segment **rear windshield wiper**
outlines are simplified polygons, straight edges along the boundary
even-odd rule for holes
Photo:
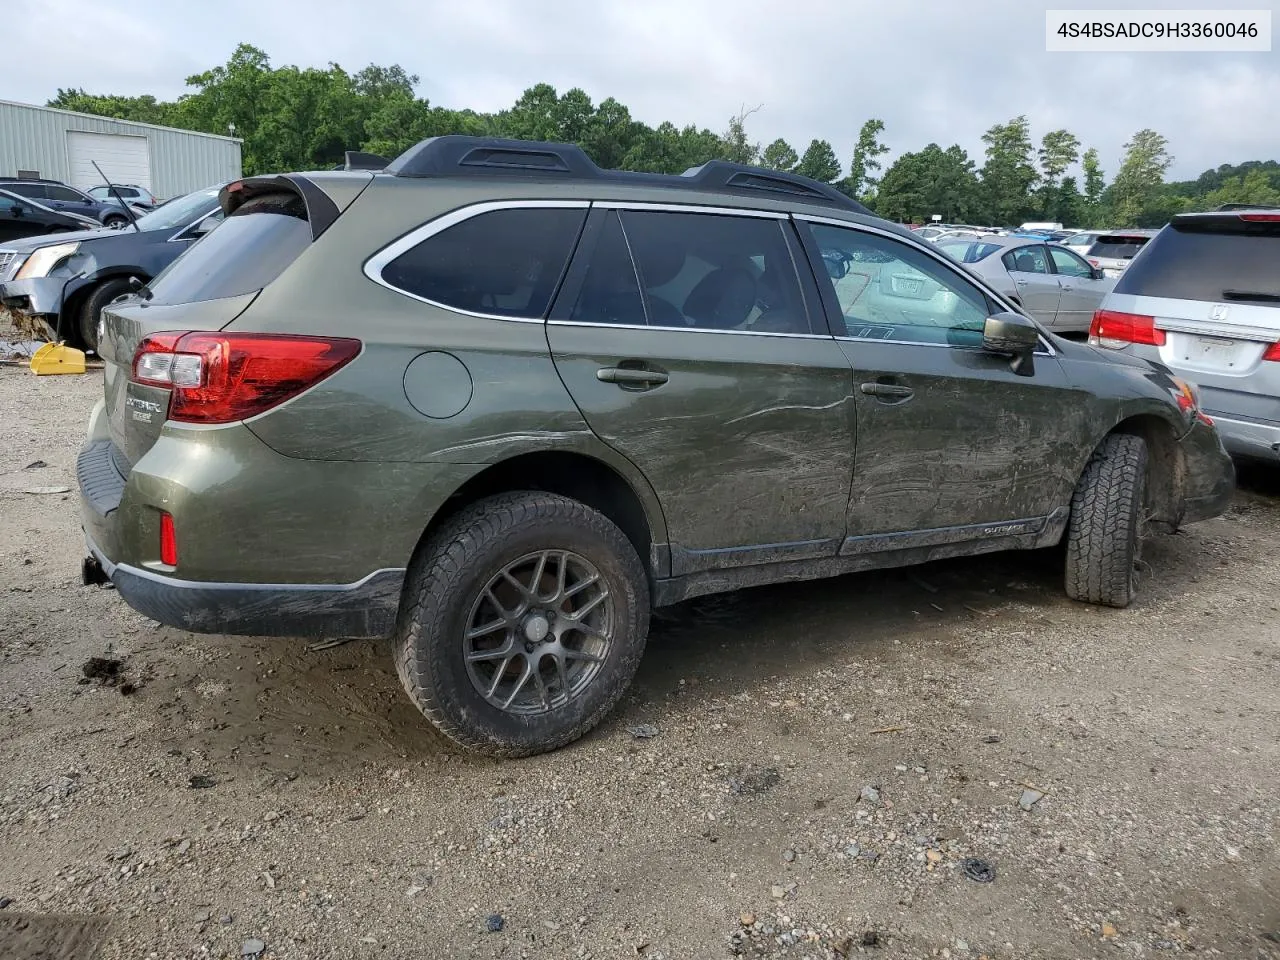
[[[1223,290],[1222,294],[1223,300],[1234,302],[1250,302],[1270,304],[1280,303],[1280,293],[1274,293],[1234,290]]]

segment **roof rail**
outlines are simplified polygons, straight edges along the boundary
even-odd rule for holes
[[[760,168],[716,159],[676,175],[613,170],[599,168],[579,146],[571,144],[453,135],[425,139],[407,150],[386,166],[385,173],[404,178],[448,177],[511,177],[600,182],[721,192],[757,196],[762,193],[835,207],[867,215],[874,215],[866,207],[829,185],[797,174]]]

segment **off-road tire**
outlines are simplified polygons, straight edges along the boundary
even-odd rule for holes
[[[478,501],[453,516],[421,546],[410,566],[393,641],[393,652],[399,676],[412,701],[448,742],[467,750],[497,757],[520,757],[550,751],[574,741],[596,726],[614,707],[631,682],[643,653],[649,626],[649,591],[647,577],[632,544],[611,520],[579,502],[553,493],[531,491],[501,494]],[[480,590],[502,566],[529,552],[544,549],[570,549],[594,563],[616,601],[616,634],[601,669],[578,696],[547,714],[524,716],[508,714],[484,699],[467,674],[463,639],[471,609]]]
[[[129,282],[123,279],[115,279],[105,281],[92,289],[80,306],[77,329],[82,348],[96,353],[98,349],[97,325],[102,309],[115,299],[130,292],[131,288]]]
[[[1068,596],[1079,601],[1124,608],[1131,602],[1136,592],[1137,570],[1145,524],[1147,468],[1148,456],[1145,442],[1138,436],[1114,434],[1105,439],[1089,460],[1072,497],[1066,547],[1065,585]]]

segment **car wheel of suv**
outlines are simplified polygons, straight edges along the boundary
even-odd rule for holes
[[[1107,437],[1091,457],[1072,497],[1066,549],[1066,592],[1072,599],[1117,607],[1127,607],[1136,593],[1136,569],[1139,561],[1146,514],[1147,451],[1145,442],[1137,436],[1114,434]]]
[[[109,229],[113,229],[118,230],[123,228],[128,225],[129,221],[127,217],[121,216],[109,216],[103,220],[103,225]]]
[[[131,288],[127,280],[117,279],[104,282],[92,289],[80,307],[78,322],[78,331],[81,343],[85,349],[96,353],[98,348],[97,326],[102,309],[117,298],[130,292]]]
[[[574,500],[542,491],[502,494],[479,501],[452,518],[422,546],[411,565],[395,637],[396,666],[406,690],[424,715],[451,741],[470,750],[503,757],[526,756],[559,748],[588,732],[610,711],[632,680],[646,643],[649,615],[648,583],[636,551],[619,529],[602,514]]]

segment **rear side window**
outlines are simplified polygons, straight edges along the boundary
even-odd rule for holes
[[[85,197],[77,191],[67,187],[61,186],[51,185],[46,187],[48,199],[63,202],[83,202]]]
[[[4,188],[13,193],[31,199],[42,200],[47,198],[47,189],[43,184],[21,183],[5,183]]]
[[[1088,251],[1087,256],[1098,258],[1117,259],[1132,259],[1147,242],[1148,238],[1139,237],[1103,236],[1097,239]]]
[[[473,313],[510,318],[535,319],[544,317],[587,214],[585,208],[513,208],[478,214],[430,236],[386,264],[381,273],[382,281],[410,295],[444,306]]]
[[[1280,305],[1280,223],[1250,223],[1233,218],[1211,221],[1207,217],[1205,222],[1166,227],[1122,275],[1115,289],[1117,293],[1212,302],[1236,302]]]
[[[229,216],[214,230],[192,245],[186,253],[171,263],[150,285],[155,304],[176,304],[232,297],[260,290],[279,276],[311,244],[312,236],[303,199],[294,193],[271,193],[249,199]]]

